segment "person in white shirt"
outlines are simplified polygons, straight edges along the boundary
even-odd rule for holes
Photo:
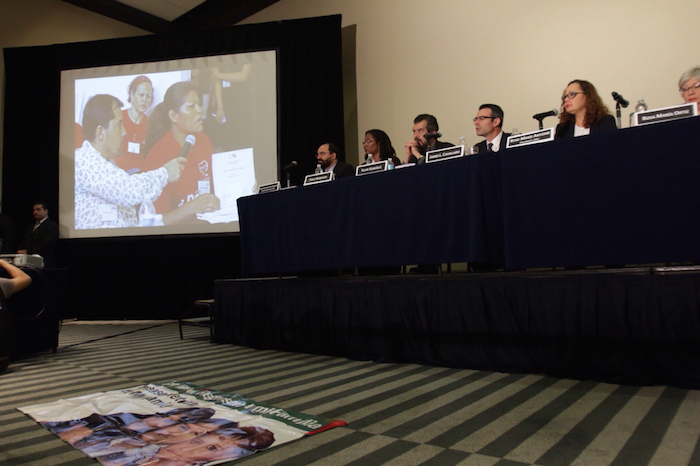
[[[134,227],[138,222],[136,208],[144,199],[152,201],[158,198],[167,183],[176,181],[179,177],[186,159],[173,154],[173,158],[158,169],[132,175],[117,167],[113,160],[121,153],[122,140],[125,134],[122,119],[122,102],[110,95],[94,95],[85,105],[82,124],[84,140],[82,146],[75,151],[75,229]]]
[[[493,104],[484,104],[480,106],[476,115],[473,119],[477,136],[483,137],[486,139],[474,146],[474,152],[483,153],[488,151],[497,152],[505,148],[507,139],[511,135],[502,131],[504,112],[500,106]]]

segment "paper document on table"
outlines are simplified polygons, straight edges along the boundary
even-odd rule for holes
[[[217,153],[212,155],[212,173],[214,188],[214,194],[220,199],[220,211],[197,214],[197,218],[213,223],[225,223],[238,221],[237,198],[254,194],[256,184],[253,152],[253,148]]]

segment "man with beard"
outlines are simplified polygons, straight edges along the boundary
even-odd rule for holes
[[[413,163],[420,164],[425,161],[424,156],[429,151],[455,146],[453,144],[437,140],[441,135],[438,133],[439,127],[437,120],[433,115],[427,114],[420,114],[414,119],[413,132],[413,138],[405,144],[406,153],[404,163]]]
[[[320,165],[324,172],[334,172],[336,180],[337,179],[345,177],[354,176],[355,171],[352,165],[338,160],[338,149],[336,145],[332,143],[324,143],[318,148],[316,156],[317,162]]]

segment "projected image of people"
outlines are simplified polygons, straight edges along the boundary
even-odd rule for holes
[[[64,102],[75,104],[62,106],[61,172],[60,176],[61,190],[67,185],[74,194],[73,203],[62,201],[61,206],[73,207],[74,211],[62,212],[68,237],[85,237],[151,234],[225,232],[238,230],[237,199],[254,194],[259,180],[278,180],[275,51],[263,51],[117,67],[106,67],[62,72],[62,92],[66,90]],[[113,97],[119,116],[115,117],[110,103],[103,110],[106,119],[85,128],[86,114],[90,113],[89,102],[99,94]],[[139,187],[127,196],[124,187],[138,183]],[[69,117],[72,131],[69,150],[67,142]],[[106,229],[123,229],[111,233]]]
[[[146,154],[141,152],[145,142],[148,125],[148,117],[147,112],[153,103],[153,86],[151,81],[147,76],[141,75],[133,79],[127,88],[128,102],[132,106],[122,110],[124,129],[126,133],[122,143],[121,154],[114,159],[115,164],[129,173],[134,173],[140,171]]]
[[[179,180],[185,159],[177,156],[170,157],[151,171],[133,175],[129,175],[114,164],[113,159],[120,154],[124,135],[121,107],[123,103],[111,95],[101,94],[92,97],[84,107],[82,129],[84,140],[82,146],[75,151],[75,224],[77,229],[130,227],[137,225],[136,205],[144,201],[152,201],[158,198],[166,185]]]
[[[150,124],[146,139],[147,154],[144,163],[144,169],[149,170],[159,166],[165,161],[180,153],[186,144],[192,145],[186,157],[188,161],[179,180],[166,188],[154,204],[157,212],[163,215],[164,225],[197,222],[196,214],[218,210],[220,206],[220,199],[213,194],[212,163],[213,147],[207,135],[203,133],[203,115],[201,102],[194,86],[187,82],[179,82],[172,85],[166,92],[162,103],[158,104],[151,115]],[[194,144],[186,141],[187,136],[194,136]]]

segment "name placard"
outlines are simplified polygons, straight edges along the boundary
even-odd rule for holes
[[[699,115],[698,114],[696,103],[689,103],[680,105],[662,108],[634,113],[633,125],[635,126],[651,124],[681,119]]]
[[[514,135],[512,135],[507,139],[506,148],[510,148],[542,143],[554,140],[554,136],[555,128],[548,128],[546,129],[540,130]]]
[[[335,179],[334,172],[331,171],[315,174],[306,175],[304,181],[303,186],[307,186],[331,181]]]
[[[358,176],[386,171],[387,171],[388,167],[388,160],[383,160],[385,161],[375,162],[370,164],[360,165],[356,167],[356,176]]]
[[[279,191],[280,189],[280,183],[281,182],[277,181],[275,182],[266,184],[259,186],[258,194],[262,194],[272,192]]]
[[[464,145],[454,146],[435,150],[427,152],[425,156],[426,158],[426,163],[430,163],[458,158],[464,156]]]

